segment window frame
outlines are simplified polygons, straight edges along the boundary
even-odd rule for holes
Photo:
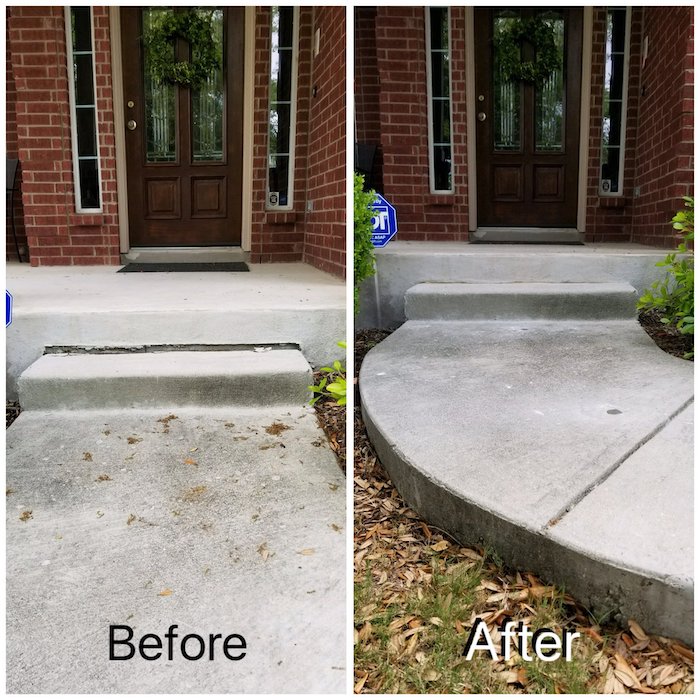
[[[271,106],[272,102],[270,92],[272,61],[272,8],[277,6],[270,6],[270,19],[269,23],[270,37],[268,56],[269,66],[267,77],[267,116],[266,120],[267,134],[266,160],[265,211],[291,211],[294,207],[295,161],[297,116],[298,100],[297,87],[298,81],[299,43],[299,6],[295,5],[293,9],[292,48],[292,71],[290,91],[290,119],[288,179],[287,190],[287,204],[283,205],[270,203],[270,181],[269,166],[271,154],[270,148],[271,144],[269,134]]]
[[[454,140],[453,125],[454,127],[452,76],[452,29],[451,25],[452,15],[450,6],[435,6],[427,5],[424,10],[425,22],[426,86],[429,158],[429,171],[430,193],[438,195],[454,194],[455,190],[454,177]],[[430,9],[443,9],[447,10],[448,40],[447,50],[449,65],[449,115],[450,121],[451,189],[436,189],[435,182],[435,166],[433,128],[434,130],[433,115],[432,76],[432,59],[431,22]]]
[[[72,12],[73,6],[66,6],[64,10],[66,39],[66,52],[71,134],[71,145],[73,164],[73,182],[76,213],[83,214],[97,214],[103,212],[102,164],[101,163],[98,98],[96,78],[94,6],[88,6],[90,18],[92,72],[95,128],[96,164],[99,207],[83,207],[82,202],[82,195],[80,181],[80,157],[78,152],[77,115],[75,88],[75,78],[73,65],[74,53],[72,30]],[[88,52],[79,52],[83,54]]]
[[[624,59],[620,124],[620,136],[618,174],[618,188],[614,191],[603,191],[603,185],[602,172],[604,152],[603,134],[604,102],[601,102],[602,113],[600,122],[601,128],[600,160],[598,176],[598,195],[602,197],[621,197],[624,193],[624,181],[626,146],[627,117],[628,109],[629,80],[632,6],[610,6],[605,8],[605,22],[607,27],[609,12],[613,10],[625,10],[625,28]],[[607,50],[607,38],[604,47],[603,78],[602,90],[605,91],[606,71],[608,55]]]

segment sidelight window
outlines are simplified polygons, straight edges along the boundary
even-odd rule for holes
[[[608,8],[606,20],[606,48],[603,102],[600,192],[605,195],[620,195],[623,190],[623,182],[628,76],[629,66],[629,40],[631,21],[631,13],[629,8]]]
[[[76,211],[80,213],[101,211],[101,196],[98,128],[94,53],[94,39],[92,21],[92,8],[88,6],[66,8],[66,25],[68,61],[69,97],[70,101],[74,183],[76,202]]]
[[[293,202],[293,185],[296,106],[296,86],[298,31],[298,7],[272,6],[271,11],[270,74],[269,93],[269,125],[267,207],[273,209],[291,209]]]
[[[428,122],[430,177],[431,193],[453,193],[453,152],[451,122],[452,107],[451,103],[450,30],[450,12],[448,7],[426,7],[427,78],[428,88]]]

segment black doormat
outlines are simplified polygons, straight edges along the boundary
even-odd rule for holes
[[[121,273],[144,272],[248,272],[249,268],[245,262],[210,262],[188,263],[141,263],[133,262],[126,265],[116,272]]]

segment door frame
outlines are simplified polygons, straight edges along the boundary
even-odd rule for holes
[[[112,90],[115,136],[117,203],[119,226],[120,254],[128,253],[130,249],[127,187],[125,113],[123,90],[123,76],[121,42],[120,6],[111,5],[109,11],[111,46]],[[245,6],[243,113],[243,141],[242,162],[243,172],[241,192],[241,250],[249,252],[251,249],[252,217],[253,145],[252,135],[253,129],[254,50],[255,22],[255,6]]]
[[[579,166],[578,173],[577,232],[585,233],[587,194],[587,177],[589,156],[591,61],[592,55],[592,28],[593,6],[583,6],[581,94],[580,101]],[[465,51],[466,73],[467,159],[468,198],[468,228],[471,233],[478,229],[477,202],[476,116],[476,67],[474,47],[474,6],[466,6],[465,11],[465,30],[466,44]]]

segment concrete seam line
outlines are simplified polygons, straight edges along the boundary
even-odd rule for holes
[[[685,401],[685,402],[632,447],[595,481],[588,486],[575,496],[552,518],[548,522],[541,530],[542,535],[559,524],[564,517],[596,488],[601,485],[614,473],[634,454],[654,437],[658,434],[679,415],[694,402],[694,395]]]

